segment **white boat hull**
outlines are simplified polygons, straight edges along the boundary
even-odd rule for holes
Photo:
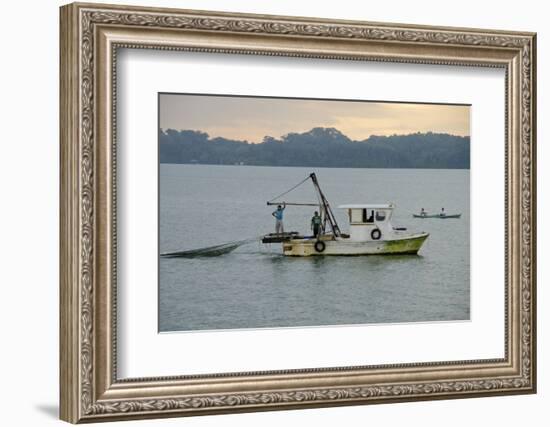
[[[389,240],[354,241],[350,239],[342,238],[335,240],[328,238],[323,238],[324,248],[321,252],[315,248],[316,239],[293,239],[283,243],[283,254],[287,256],[320,256],[331,255],[348,256],[371,255],[402,254],[417,254],[422,245],[429,235],[428,233],[419,233],[396,238]]]

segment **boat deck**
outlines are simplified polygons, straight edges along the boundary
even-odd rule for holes
[[[268,243],[280,243],[289,241],[292,239],[296,238],[300,238],[302,237],[299,233],[295,231],[290,231],[292,232],[276,233],[270,233],[266,235],[263,236],[261,241],[265,244]]]

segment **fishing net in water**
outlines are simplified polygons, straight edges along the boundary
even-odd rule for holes
[[[233,251],[234,250],[243,245],[258,240],[258,237],[253,238],[230,242],[213,246],[206,247],[190,250],[162,253],[160,257],[169,258],[184,258],[207,257],[213,257],[223,255]]]

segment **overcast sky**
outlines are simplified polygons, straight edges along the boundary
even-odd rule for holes
[[[331,101],[292,99],[235,97],[174,94],[160,94],[160,129],[191,130],[199,130],[207,133],[212,137],[221,137],[252,142],[261,142],[265,136],[279,137],[291,132],[305,132],[315,127],[335,127],[353,140],[362,140],[374,135],[407,134],[417,132],[441,132],[463,136],[470,134],[470,106],[401,103]]]

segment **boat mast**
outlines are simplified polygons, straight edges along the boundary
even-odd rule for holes
[[[324,213],[325,213],[323,223],[323,232],[326,227],[326,222],[328,221],[332,230],[334,237],[340,237],[341,233],[335,217],[326,198],[323,193],[320,187],[315,173],[311,173],[309,177],[310,177],[319,196]]]

